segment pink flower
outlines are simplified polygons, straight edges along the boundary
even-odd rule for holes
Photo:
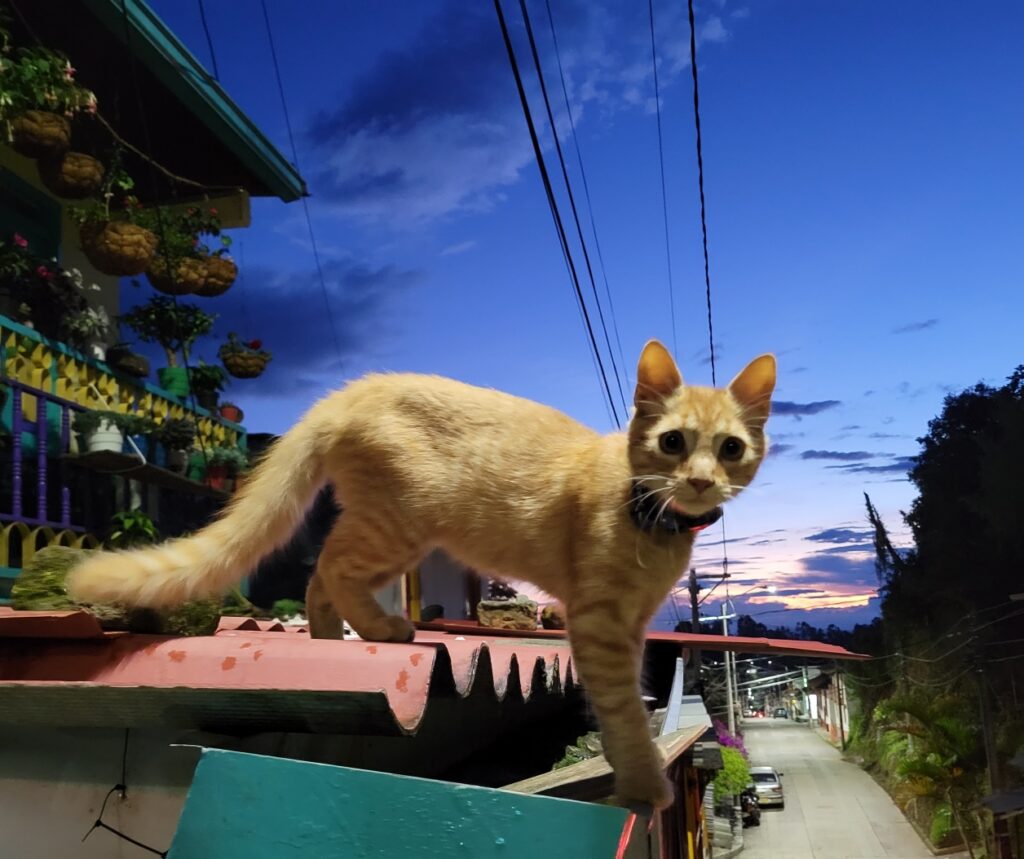
[[[211,215],[216,216],[218,215],[218,212],[216,208],[210,208],[210,211],[209,209]]]
[[[37,266],[36,272],[39,277],[46,279],[52,279],[54,275],[52,272],[43,265]]]
[[[28,241],[18,233],[14,233],[13,240],[16,245],[22,248],[28,248]]]
[[[65,66],[64,73],[65,79],[69,81],[73,80],[76,70],[71,65],[69,61]]]

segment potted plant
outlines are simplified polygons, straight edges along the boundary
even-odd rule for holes
[[[115,423],[125,436],[122,452],[135,455],[137,450],[143,454],[147,460],[156,464],[159,457],[153,437],[156,427],[155,422],[147,416],[129,412],[130,413],[117,413],[113,419]]]
[[[121,453],[124,446],[124,434],[119,424],[120,414],[110,411],[92,410],[76,413],[71,426],[80,438],[80,445],[84,452],[97,452],[104,451]]]
[[[75,71],[66,55],[58,51],[43,47],[10,49],[9,15],[5,12],[0,23],[0,77],[3,81],[3,97],[0,101],[0,123],[6,140],[15,150],[28,157],[41,158],[57,156],[69,149],[71,138],[70,118],[80,112],[96,112],[96,96],[75,81]]]
[[[244,418],[244,412],[235,404],[228,401],[222,401],[220,405],[219,412],[220,416],[224,419],[239,424],[243,423]]]
[[[140,510],[120,511],[111,518],[110,531],[106,540],[106,548],[113,550],[129,549],[152,544],[159,540],[159,534],[153,521],[147,514]]]
[[[149,375],[150,366],[147,358],[132,351],[129,344],[123,342],[119,342],[107,348],[105,361],[114,369],[137,378],[144,378]]]
[[[137,198],[129,192],[134,188],[134,182],[121,165],[120,150],[115,149],[106,172],[97,198],[86,205],[69,207],[69,214],[79,226],[80,246],[92,265],[102,273],[114,276],[136,276],[146,270],[155,257],[158,241],[153,229],[154,213],[145,209]]]
[[[196,340],[209,332],[216,317],[206,313],[195,305],[177,302],[169,297],[153,296],[147,303],[134,308],[120,318],[145,342],[157,343],[163,348],[167,357],[167,367],[158,370],[160,385],[170,393],[181,398],[189,393],[189,381],[186,368],[178,365],[177,352],[181,351],[187,364],[190,349]]]
[[[189,368],[190,389],[195,394],[198,405],[212,412],[216,411],[220,392],[224,389],[227,383],[227,375],[221,366],[205,364],[201,359],[198,366]]]
[[[272,357],[271,353],[262,350],[262,341],[254,340],[244,343],[239,340],[235,332],[231,332],[226,343],[222,345],[218,351],[218,355],[228,372],[236,378],[255,378],[262,374]]]
[[[204,208],[193,206],[186,209],[182,221],[182,227],[196,237],[195,247],[204,264],[205,270],[205,282],[195,293],[204,297],[213,297],[221,295],[231,287],[237,278],[237,266],[227,253],[232,241],[230,237],[222,234],[222,227],[218,211],[215,207]],[[202,239],[207,236],[216,239],[219,246],[215,251]]]
[[[194,445],[196,436],[196,427],[192,420],[169,418],[163,421],[155,432],[155,437],[167,450],[167,467],[177,473],[184,473],[188,463],[188,453]]]
[[[217,447],[210,452],[203,481],[209,486],[216,489],[227,489],[226,483],[246,467],[248,461],[244,452],[237,448]]]
[[[69,314],[63,320],[64,339],[68,343],[89,356],[101,361],[106,359],[106,349],[105,340],[110,328],[110,320],[105,308],[88,306],[80,310]]]
[[[56,196],[66,199],[83,199],[93,196],[102,188],[105,171],[104,165],[99,159],[82,152],[69,151],[59,155],[38,160],[37,165],[42,184]]]
[[[146,277],[153,288],[168,295],[182,295],[199,292],[205,284],[207,272],[205,262],[199,246],[199,239],[187,216],[175,215],[170,209],[160,208],[152,213],[159,221],[159,243],[156,255],[146,269]]]

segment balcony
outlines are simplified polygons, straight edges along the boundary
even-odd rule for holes
[[[47,545],[97,547],[113,512],[136,505],[160,521],[165,535],[201,526],[229,495],[203,483],[200,474],[182,475],[161,466],[163,450],[146,438],[133,439],[143,454],[141,458],[127,440],[124,452],[82,453],[71,425],[76,413],[97,410],[145,416],[158,425],[173,417],[193,420],[198,430],[194,453],[224,447],[246,449],[245,428],[189,403],[154,385],[130,377],[0,315],[0,492],[0,601],[7,599],[12,581],[37,550]]]

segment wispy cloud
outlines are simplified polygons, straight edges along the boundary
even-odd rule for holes
[[[818,542],[846,544],[847,543],[860,543],[873,537],[873,532],[865,529],[859,530],[841,527],[836,527],[822,530],[806,537],[805,539]]]
[[[451,256],[464,253],[475,247],[479,243],[474,240],[468,240],[448,246],[439,252],[439,256]]]
[[[348,95],[314,117],[306,133],[322,169],[309,178],[312,192],[345,216],[401,228],[457,213],[487,211],[497,205],[533,157],[501,34],[487,5],[449,1],[403,44],[384,54],[348,88]],[[645,18],[629,8],[579,2],[558,4],[555,15],[569,99],[578,126],[592,106],[605,114],[653,107],[653,70]],[[668,5],[659,16],[658,35],[662,87],[671,87],[689,64],[688,24],[684,11]],[[724,42],[729,28],[718,15],[705,19],[698,34],[701,42]],[[558,87],[552,100],[558,129],[564,136],[569,121]],[[522,50],[520,22],[512,16],[513,38]],[[542,126],[543,144],[550,145],[550,132]],[[534,26],[548,28],[543,12]]]
[[[869,465],[861,463],[853,464],[825,466],[828,468],[839,469],[847,473],[868,474],[907,473],[915,466],[915,457],[902,456],[885,465]]]
[[[900,334],[911,333],[925,330],[933,327],[938,324],[939,320],[937,317],[910,323],[894,328],[891,333],[896,334]]]
[[[245,272],[245,282],[218,299],[218,317],[213,334],[219,339],[236,330],[243,340],[259,337],[273,356],[258,385],[246,387],[246,396],[271,399],[294,394],[309,396],[337,386],[350,359],[369,352],[399,327],[392,302],[422,281],[422,272],[389,264],[381,265],[355,259],[324,261],[325,294],[319,290],[315,271],[296,272],[249,266]],[[216,343],[202,344],[195,350],[195,359],[214,360]]]
[[[787,416],[799,419],[803,417],[815,415],[827,410],[835,408],[842,404],[840,400],[827,400],[805,403],[801,403],[789,401],[772,401],[772,414],[776,416]]]
[[[849,461],[861,461],[875,458],[878,454],[862,451],[840,451],[818,450],[806,450],[801,452],[800,458],[804,460],[826,460]]]

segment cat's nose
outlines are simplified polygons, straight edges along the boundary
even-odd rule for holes
[[[698,495],[714,484],[712,480],[695,478],[688,478],[687,481],[696,491]]]

